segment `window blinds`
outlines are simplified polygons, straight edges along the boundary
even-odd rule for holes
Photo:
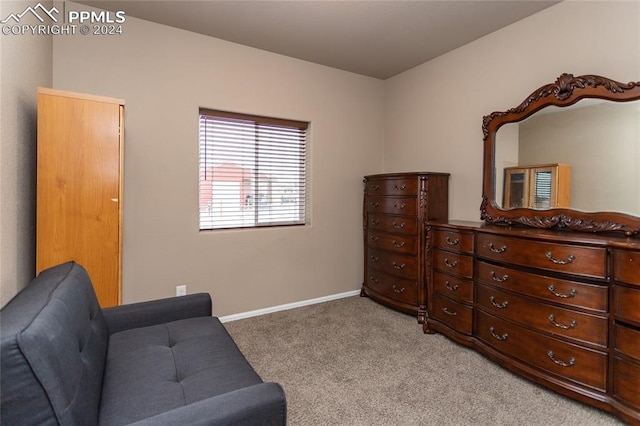
[[[199,145],[200,183],[199,188],[200,210],[200,230],[304,224],[306,220],[306,134],[309,123],[202,109],[199,116]]]

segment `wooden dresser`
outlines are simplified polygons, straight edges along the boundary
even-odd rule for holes
[[[486,225],[460,222],[429,223],[427,236],[429,261],[428,316],[423,327],[426,333],[440,332],[457,341],[471,347],[510,370],[560,393],[613,413],[628,422],[640,424],[640,239],[614,236]],[[474,271],[469,277],[469,267]]]
[[[381,174],[365,176],[364,181],[363,225],[364,243],[364,279],[361,294],[395,309],[417,315],[419,321],[423,323],[426,310],[426,297],[424,255],[425,227],[428,220],[448,220],[448,185],[449,173],[416,172],[408,173]]]

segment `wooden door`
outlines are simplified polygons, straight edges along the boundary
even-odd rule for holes
[[[36,273],[59,263],[73,260],[85,267],[91,279],[101,306],[114,306],[121,302],[121,167],[123,101],[39,88],[38,98],[37,235]]]

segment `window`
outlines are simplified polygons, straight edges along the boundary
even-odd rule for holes
[[[303,225],[306,221],[306,134],[309,123],[304,122],[201,109],[199,119],[199,182],[200,230],[291,225]]]

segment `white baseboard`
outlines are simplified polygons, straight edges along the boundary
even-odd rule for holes
[[[219,320],[223,323],[252,317],[300,307],[329,301],[354,296],[360,294],[360,290],[356,290],[347,292],[301,301],[252,311],[220,317]]]

